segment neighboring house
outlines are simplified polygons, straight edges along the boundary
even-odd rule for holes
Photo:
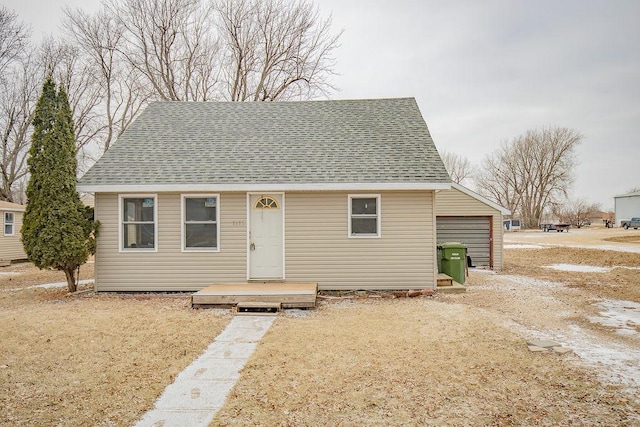
[[[612,212],[596,211],[598,212],[594,212],[589,216],[588,220],[592,225],[595,224],[603,224],[608,220],[612,220],[612,222],[615,218],[614,219],[615,214]]]
[[[0,263],[6,264],[12,261],[28,259],[26,254],[25,254],[21,240],[20,230],[21,230],[25,206],[0,200],[0,213],[3,223],[3,231],[0,242]]]
[[[467,253],[471,260],[473,265],[477,267],[487,267],[499,270],[503,268],[503,216],[512,214],[509,210],[495,203],[459,184],[451,183],[452,189],[438,192],[436,196],[436,205],[437,243],[452,242],[461,242],[467,246]]]
[[[90,193],[83,193],[79,194],[81,202],[82,202],[84,206],[93,208],[95,203],[94,200],[94,195]]]
[[[318,283],[318,289],[411,289],[436,287],[437,272],[435,228],[436,191],[449,189],[451,183],[414,98],[392,99],[290,102],[152,102],[80,181],[77,190],[95,193],[95,216],[101,222],[95,264],[97,291],[191,291],[215,284],[277,281]]]
[[[614,197],[615,207],[615,224],[619,227],[621,220],[628,220],[634,217],[640,217],[640,192],[633,192],[631,193],[625,194]]]

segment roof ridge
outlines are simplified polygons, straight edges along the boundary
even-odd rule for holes
[[[245,104],[257,104],[272,105],[298,103],[324,103],[353,102],[390,101],[411,100],[416,101],[415,97],[382,97],[378,98],[352,98],[330,99],[302,100],[263,101],[233,101],[221,100],[199,101],[160,100],[150,101],[148,105],[155,104],[236,104],[240,105]]]

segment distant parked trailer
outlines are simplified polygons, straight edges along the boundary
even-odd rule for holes
[[[560,232],[569,231],[571,225],[569,224],[541,224],[540,226],[543,232],[553,231]]]

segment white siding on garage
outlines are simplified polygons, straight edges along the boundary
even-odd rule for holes
[[[502,269],[503,265],[503,227],[502,223],[503,215],[501,211],[495,207],[483,201],[480,196],[474,197],[472,192],[464,192],[457,188],[452,187],[450,190],[439,191],[436,195],[436,216],[449,218],[454,217],[459,217],[463,223],[465,218],[473,218],[490,217],[490,224],[491,234],[487,243],[491,245],[493,260],[492,268],[496,270]],[[471,257],[474,265],[478,265],[475,258]],[[436,240],[441,241],[440,236]],[[482,228],[487,227],[483,224]],[[439,218],[435,220],[438,222]]]

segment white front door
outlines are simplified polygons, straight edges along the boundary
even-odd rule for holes
[[[249,199],[249,246],[248,250],[249,274],[249,279],[280,280],[284,278],[283,259],[283,194],[250,194]]]

